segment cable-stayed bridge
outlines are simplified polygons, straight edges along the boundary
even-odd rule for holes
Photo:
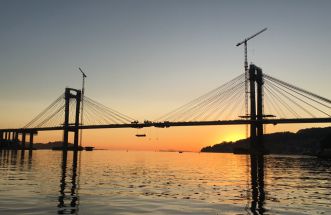
[[[29,144],[29,148],[32,149],[33,137],[40,131],[62,130],[64,132],[63,139],[63,148],[67,149],[69,131],[74,133],[74,147],[78,148],[79,131],[85,129],[127,128],[159,127],[163,128],[177,126],[235,125],[250,125],[250,136],[255,145],[259,149],[263,148],[262,142],[263,130],[263,125],[270,124],[309,123],[331,123],[331,100],[266,74],[262,74],[262,69],[254,65],[250,65],[248,74],[242,74],[217,88],[166,114],[155,120],[141,122],[120,112],[105,106],[99,102],[82,95],[80,90],[70,88],[66,88],[65,92],[29,122],[21,128],[16,128],[0,129],[0,137],[1,147],[7,147],[11,144],[16,148],[20,147],[24,149],[26,141],[26,136],[30,135]],[[245,114],[245,97],[249,97],[249,114]],[[249,89],[248,95],[245,87],[248,83]],[[21,135],[21,142],[19,143],[19,135]],[[84,105],[84,111],[82,112],[82,105]]]

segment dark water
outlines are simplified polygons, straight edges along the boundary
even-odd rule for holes
[[[252,157],[244,155],[195,153],[133,152],[105,151],[81,152],[77,154],[70,152],[64,157],[62,152],[46,151],[35,151],[31,154],[12,151],[0,151],[0,214],[176,214],[331,214],[331,160],[321,160],[313,157],[303,156],[278,156]]]

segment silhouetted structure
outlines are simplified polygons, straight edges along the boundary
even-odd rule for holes
[[[263,136],[264,131],[263,130],[263,121],[264,117],[273,117],[270,115],[264,115],[263,106],[263,76],[262,69],[251,64],[249,69],[250,91],[250,111],[251,109],[250,118],[251,122],[250,127],[250,139],[251,139],[250,143],[251,153],[264,153]]]
[[[70,88],[66,88],[65,93],[65,118],[64,125],[63,146],[63,150],[67,150],[68,146],[68,138],[69,132],[74,132],[74,150],[78,150],[79,134],[80,111],[81,92],[82,91]],[[70,99],[74,99],[76,108],[75,109],[75,118],[74,125],[70,126],[69,122],[70,112]]]
[[[63,151],[68,150],[68,142],[69,132],[74,132],[74,150],[78,150],[79,134],[79,129],[129,128],[158,127],[164,128],[176,126],[233,125],[250,125],[251,153],[264,153],[263,139],[263,125],[270,124],[307,123],[331,123],[331,100],[325,98],[275,78],[262,73],[262,69],[252,64],[249,69],[250,97],[250,114],[242,117],[242,119],[234,119],[232,113],[233,109],[240,108],[239,104],[244,100],[240,98],[245,92],[243,88],[246,80],[245,74],[240,75],[232,80],[202,96],[165,115],[155,122],[147,121],[140,123],[136,120],[107,107],[85,96],[82,98],[81,91],[76,89],[66,88],[65,93],[60,96],[48,107],[25,126],[18,129],[0,129],[0,148],[8,148],[13,149],[26,148],[26,135],[30,135],[29,149],[33,150],[33,135],[35,135],[40,131],[48,131],[59,130],[63,131]],[[265,101],[267,99],[274,111],[278,115],[265,115]],[[89,117],[84,117],[84,125],[80,125],[80,106],[83,99],[84,101],[84,114]],[[285,115],[283,109],[291,114],[291,118]],[[23,135],[20,143],[19,139],[19,135]],[[294,108],[298,108],[297,112]]]

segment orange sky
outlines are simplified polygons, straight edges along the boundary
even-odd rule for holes
[[[213,145],[225,141],[234,141],[245,137],[245,126],[242,125],[238,126],[210,126],[188,127],[157,128],[131,129],[111,129],[89,130],[83,130],[83,146],[93,146],[100,149],[125,150],[172,150],[195,151],[199,151],[203,147]],[[329,124],[299,124],[295,125],[267,125],[267,133],[275,132],[290,131],[294,132],[305,127],[318,127],[329,126]],[[39,132],[38,136],[35,137],[35,142],[44,142],[60,140],[62,139],[62,132]],[[138,133],[144,133],[148,136],[144,138],[138,138],[134,135]],[[72,142],[72,134],[70,137],[70,142]]]
[[[0,128],[21,128],[64,92],[65,87],[80,89],[82,85],[81,75],[77,67],[81,67],[87,74],[85,95],[105,105],[142,122],[147,119],[152,121],[158,117],[225,83],[244,72],[244,50],[242,46],[236,47],[237,43],[263,28],[268,27],[266,32],[248,42],[248,63],[253,63],[262,68],[263,72],[327,98],[331,98],[330,84],[331,76],[330,67],[331,1],[303,1],[299,4],[293,1],[243,1],[239,3],[235,1],[118,1],[83,1],[78,4],[70,1],[38,2],[22,1],[19,5],[14,1],[6,1],[1,4],[0,55]],[[136,129],[116,129],[84,131],[84,144],[99,148],[139,150],[165,150],[169,149],[198,151],[203,147],[224,141],[235,140],[245,137],[245,126],[206,126],[204,127],[170,128],[165,129],[149,128],[139,131],[147,134],[146,138],[135,138]],[[268,126],[267,132],[282,131],[296,131],[300,128],[326,126],[330,124],[300,125],[286,125]],[[34,140],[40,142],[62,140],[62,132],[41,132]]]

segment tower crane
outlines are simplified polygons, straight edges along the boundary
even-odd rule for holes
[[[81,104],[81,116],[80,120],[81,120],[80,124],[83,125],[83,117],[84,105],[84,101],[85,85],[85,78],[87,77],[86,75],[80,67],[79,70],[81,72],[82,76],[82,87],[81,102],[82,106]],[[82,134],[83,130],[81,128],[80,133],[80,144],[79,144],[81,147],[82,143]]]
[[[244,64],[245,72],[245,115],[248,116],[248,81],[248,67],[247,50],[247,42],[251,39],[255,37],[263,32],[267,30],[267,28],[265,28],[263,29],[249,37],[246,38],[242,41],[236,44],[237,47],[243,44],[244,44],[245,60]],[[246,137],[248,137],[248,126],[246,126]]]

